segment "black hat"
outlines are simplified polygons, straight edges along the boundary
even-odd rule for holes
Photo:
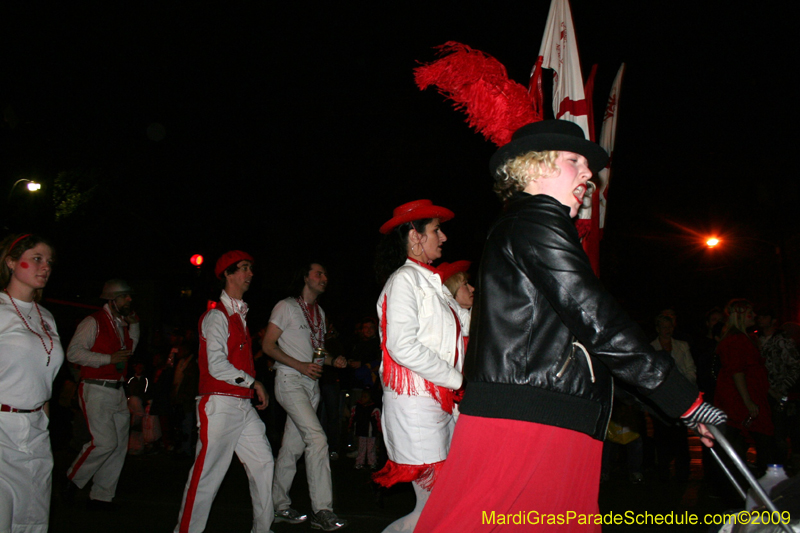
[[[590,169],[595,173],[604,168],[608,160],[608,153],[596,143],[586,140],[582,128],[575,123],[563,120],[544,120],[531,123],[521,127],[514,133],[510,142],[500,147],[490,160],[490,170],[493,176],[497,170],[509,160],[526,153],[552,150],[573,152],[585,156]]]

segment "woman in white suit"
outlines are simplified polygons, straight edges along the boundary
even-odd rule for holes
[[[447,240],[439,225],[455,216],[449,209],[433,205],[429,200],[418,200],[396,208],[391,219],[382,226],[380,231],[386,236],[379,249],[376,264],[378,274],[387,280],[377,303],[383,354],[381,375],[384,392],[384,410],[382,416],[384,435],[389,460],[384,468],[373,476],[380,485],[389,486],[399,482],[412,482],[417,499],[416,507],[412,513],[392,523],[385,532],[413,531],[439,471],[447,457],[457,414],[456,406],[463,383],[461,371],[464,357],[464,336],[468,334],[469,311],[460,307],[443,283],[442,274],[430,264],[441,257],[442,244]]]

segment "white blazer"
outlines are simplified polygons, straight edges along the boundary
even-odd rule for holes
[[[689,343],[679,340],[673,338],[671,355],[676,362],[677,369],[688,379],[695,384],[697,379],[696,367],[690,352]],[[663,350],[660,342],[658,338],[650,343],[657,350]]]
[[[395,362],[413,371],[415,393],[421,396],[428,396],[423,379],[436,385],[456,390],[461,387],[463,379],[461,372],[464,356],[463,337],[469,334],[470,313],[459,306],[437,274],[408,259],[387,281],[377,302],[378,315],[381,319],[381,336],[383,340],[385,326],[387,350]],[[457,326],[454,309],[461,323],[461,336],[456,336]],[[382,312],[386,300],[386,315]],[[456,349],[460,355],[455,362]]]

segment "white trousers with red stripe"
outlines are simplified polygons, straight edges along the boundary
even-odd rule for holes
[[[265,433],[265,428],[250,400],[220,395],[209,395],[198,398],[198,420],[199,434],[195,463],[189,474],[178,522],[173,533],[198,533],[204,531],[213,500],[228,469],[234,452],[244,465],[249,481],[254,520],[252,533],[268,533],[274,517],[271,488],[274,468],[273,455]]]
[[[0,413],[0,533],[46,533],[48,528],[53,460],[48,429],[48,419],[42,410],[34,413]]]
[[[83,448],[67,472],[67,477],[81,489],[92,479],[93,482],[89,497],[94,500],[109,502],[114,498],[121,471],[123,467],[127,451],[130,421],[130,413],[128,409],[126,396],[122,388],[117,389],[93,384],[81,383],[79,387],[79,399],[92,439]]]

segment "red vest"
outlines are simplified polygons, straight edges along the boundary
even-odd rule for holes
[[[96,322],[98,329],[95,341],[91,348],[92,352],[107,354],[112,354],[123,349],[115,326],[105,309],[90,315]],[[108,364],[95,368],[87,366],[81,366],[80,379],[123,380],[127,369],[127,363],[120,364],[121,370],[114,364]],[[129,335],[128,328],[123,328],[125,349],[131,350],[133,343]]]
[[[236,368],[243,371],[251,376],[255,376],[254,361],[251,349],[251,338],[240,316],[235,312],[228,314],[227,309],[222,302],[218,302],[216,309],[225,313],[228,319],[228,329],[229,335],[227,341],[228,362]],[[219,394],[244,398],[252,398],[254,391],[250,389],[215,379],[209,374],[208,367],[207,342],[202,332],[202,323],[207,313],[200,318],[200,334],[199,367],[200,371],[199,388],[199,395]]]

